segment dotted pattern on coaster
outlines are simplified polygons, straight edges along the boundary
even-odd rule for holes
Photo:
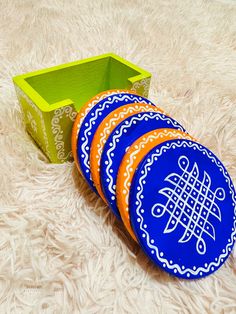
[[[137,240],[133,231],[130,223],[129,208],[129,196],[130,188],[135,171],[142,159],[157,145],[169,140],[182,138],[185,139],[194,140],[191,136],[182,131],[171,129],[158,129],[145,134],[133,143],[129,148],[125,154],[123,158],[118,171],[116,189],[116,193],[117,205],[123,222],[126,228],[134,240],[137,241]],[[155,179],[158,180],[158,177]]]
[[[218,158],[209,150],[203,146],[193,141],[179,139],[163,143],[152,149],[140,163],[134,175],[130,191],[129,203],[131,223],[136,236],[143,250],[152,260],[156,264],[171,274],[188,279],[193,278],[201,278],[215,271],[224,263],[231,251],[236,238],[236,201],[235,190],[231,180],[225,168]]]
[[[90,154],[91,144],[95,133],[99,125],[108,114],[119,107],[129,103],[145,103],[153,105],[149,100],[141,96],[133,94],[127,93],[121,94],[115,94],[108,97],[102,100],[95,105],[87,114],[84,119],[82,123],[78,134],[77,147],[77,152],[78,162],[80,166],[81,172],[87,182],[93,190],[93,191],[97,192],[92,180],[91,172],[90,167]]]
[[[129,146],[141,136],[149,131],[154,130],[160,128],[171,128],[178,129],[184,132],[184,130],[178,122],[171,118],[163,114],[150,112],[148,113],[143,112],[143,113],[136,114],[126,119],[117,126],[112,132],[108,138],[105,144],[102,155],[100,169],[101,167],[101,181],[103,192],[110,207],[115,215],[120,219],[120,214],[116,202],[116,183],[118,171],[120,165],[123,157],[125,153]]]
[[[164,113],[161,109],[152,105],[147,104],[143,104],[130,104],[122,106],[116,109],[109,114],[101,123],[97,129],[92,141],[90,153],[90,166],[92,175],[92,179],[97,190],[102,199],[106,202],[106,199],[103,193],[102,188],[100,182],[100,161],[104,146],[110,134],[115,128],[117,125],[128,117],[141,112],[155,112]]]
[[[131,93],[132,95],[132,91],[124,90],[119,90],[115,89],[113,90],[109,90],[102,92],[98,94],[92,98],[86,103],[83,106],[78,113],[75,120],[74,125],[73,123],[71,142],[72,150],[72,154],[76,165],[79,171],[81,172],[80,166],[77,160],[77,147],[78,135],[80,127],[83,121],[87,114],[97,103],[111,95],[119,93],[120,94],[127,93]]]

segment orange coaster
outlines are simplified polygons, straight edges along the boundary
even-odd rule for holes
[[[82,123],[84,119],[87,114],[98,102],[111,95],[118,93],[130,93],[134,94],[134,92],[133,91],[125,90],[121,90],[116,89],[112,90],[109,90],[102,92],[98,94],[92,98],[86,103],[83,106],[78,113],[74,122],[72,130],[72,135],[71,142],[73,158],[74,158],[76,165],[79,171],[81,172],[77,157],[77,143],[79,130]]]
[[[147,133],[141,137],[135,142],[130,146],[123,158],[119,169],[116,188],[117,203],[121,217],[128,231],[134,240],[137,241],[136,237],[133,231],[130,223],[129,208],[129,192],[132,180],[136,169],[141,161],[147,154],[150,150],[159,144],[169,140],[176,139],[185,139],[194,140],[191,136],[181,131],[172,129],[158,129]]]
[[[92,179],[98,192],[102,199],[106,202],[106,199],[102,190],[100,179],[100,162],[104,146],[108,137],[118,124],[130,116],[142,112],[157,112],[164,113],[161,109],[152,105],[139,103],[140,104],[134,103],[132,104],[124,105],[111,112],[102,122],[99,126],[94,136],[91,147],[90,156],[90,164],[92,176]]]

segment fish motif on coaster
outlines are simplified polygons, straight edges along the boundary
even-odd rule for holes
[[[162,143],[153,148],[141,161],[134,175],[130,189],[129,208],[131,224],[139,243],[144,251],[154,263],[173,275],[188,279],[201,278],[214,272],[225,262],[231,251],[236,237],[236,201],[235,190],[231,179],[223,164],[210,150],[196,142],[183,139],[177,139]]]
[[[104,146],[109,136],[116,126],[127,118],[135,114],[142,112],[157,112],[161,113],[164,111],[159,108],[149,104],[145,104],[139,103],[141,104],[133,103],[135,104],[130,104],[122,106],[116,109],[109,114],[100,124],[93,138],[91,146],[90,155],[90,165],[92,177],[93,182],[98,192],[102,199],[106,202],[105,197],[103,193],[100,181],[100,162]]]
[[[152,148],[166,141],[182,138],[192,140],[194,139],[188,134],[179,130],[171,129],[156,129],[145,134],[141,137],[136,140],[129,148],[125,154],[123,158],[118,171],[116,189],[116,193],[117,205],[123,222],[126,228],[134,240],[137,241],[137,240],[131,226],[129,212],[129,196],[130,188],[135,171],[141,161]],[[155,179],[158,180],[158,177]]]
[[[178,122],[162,113],[154,112],[141,112],[143,113],[136,114],[124,120],[113,130],[105,143],[101,159],[100,167],[101,177],[101,181],[103,192],[110,207],[114,214],[120,219],[120,214],[117,206],[116,197],[116,185],[118,170],[124,155],[130,146],[140,137],[147,132],[160,128],[171,128],[180,130],[186,132]]]
[[[112,95],[117,93],[121,94],[129,92],[132,93],[132,91],[125,90],[121,90],[113,89],[115,90],[110,90],[104,91],[98,94],[85,103],[78,113],[75,120],[74,125],[73,123],[71,142],[72,150],[72,154],[76,165],[79,171],[81,172],[79,164],[77,160],[77,142],[79,130],[82,123],[85,117],[90,110],[100,101]]]
[[[86,115],[83,120],[80,127],[77,140],[77,160],[79,164],[82,174],[89,185],[93,191],[97,192],[92,180],[91,172],[90,167],[90,153],[92,141],[97,129],[104,118],[114,110],[121,106],[131,103],[144,103],[149,104],[155,106],[149,100],[141,96],[135,94],[127,93],[120,93],[111,95],[103,99],[93,106],[90,110]]]

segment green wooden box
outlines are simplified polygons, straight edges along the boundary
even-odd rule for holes
[[[78,112],[84,103],[97,94],[105,90],[114,89],[127,89],[135,91],[139,94],[147,97],[149,89],[151,74],[144,70],[112,53],[108,53],[100,56],[70,63],[17,76],[12,79],[14,83],[18,99],[22,107],[27,130],[52,163],[61,163],[72,159],[71,146],[71,133],[73,122]]]

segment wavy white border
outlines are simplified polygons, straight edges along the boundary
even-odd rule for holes
[[[85,122],[85,130],[82,135],[79,132],[77,147],[81,147],[83,162],[84,168],[85,166],[85,171],[82,172],[89,173],[90,179],[91,181],[91,175],[89,162],[90,148],[88,145],[89,139],[92,133],[91,131],[99,115],[102,115],[102,113],[105,109],[106,106],[109,107],[115,102],[123,102],[127,105],[131,101],[135,103],[140,103],[140,102],[149,104],[154,105],[149,100],[143,97],[132,94],[125,93],[127,94],[121,94],[117,95],[117,94],[107,97],[107,100],[105,101],[101,104],[97,103],[97,107],[92,118],[88,122],[83,121],[83,123]],[[82,142],[81,144],[79,143]]]
[[[102,130],[99,141],[97,152],[99,157],[97,161],[97,165],[99,170],[100,162],[100,158],[102,154],[106,138],[107,138],[107,134],[110,134],[110,132],[112,125],[117,124],[117,120],[119,122],[123,118],[127,118],[130,116],[131,112],[132,114],[144,112],[157,112],[162,113],[161,109],[160,111],[154,109],[158,109],[158,108],[154,106],[150,107],[146,104],[141,104],[140,102],[140,105],[131,106],[127,108],[124,108],[124,110],[119,112],[120,113],[115,116],[113,116]]]
[[[109,180],[108,187],[109,192],[114,196],[115,196],[116,192],[114,186],[114,182],[113,177],[110,173],[113,161],[112,158],[113,151],[114,151],[116,147],[116,142],[125,134],[124,130],[131,127],[131,125],[137,122],[138,121],[142,121],[146,119],[152,119],[165,121],[169,122],[170,126],[176,129],[180,130],[184,132],[184,130],[181,125],[179,125],[176,121],[165,115],[161,113],[155,112],[147,113],[149,112],[145,113],[140,113],[133,116],[132,117],[129,122],[126,120],[123,121],[118,130],[116,130],[116,134],[110,136],[109,139],[109,145],[112,147],[107,150],[106,158],[108,159],[107,167],[106,165],[105,171],[106,175]]]
[[[123,94],[128,92],[116,90],[114,91],[107,91],[107,92],[102,94],[100,97],[98,95],[95,99],[94,98],[92,102],[88,103],[88,104],[85,109],[85,112],[81,114],[81,117],[78,123],[77,124],[77,130],[76,135],[78,138],[78,135],[80,127],[86,116],[93,107],[99,102],[106,98],[115,94]]]
[[[153,141],[163,137],[169,136],[173,135],[173,138],[170,139],[172,140],[176,139],[181,138],[192,140],[191,136],[185,133],[181,134],[177,134],[177,137],[174,137],[176,134],[174,129],[170,131],[165,130],[162,132],[158,132],[158,129],[156,136],[155,134],[151,134],[144,139],[137,145],[137,149],[132,152],[127,160],[127,165],[124,172],[125,173],[127,174],[122,189],[126,191],[125,202],[126,200],[126,206],[128,206],[129,194],[130,188],[129,183],[131,175],[134,171],[130,171],[130,169],[132,169],[136,156],[140,151],[141,150],[143,145],[145,145],[152,140]]]
[[[161,150],[157,149],[155,154],[154,152],[145,165],[144,168],[144,173],[139,179],[139,185],[135,188],[139,189],[137,193],[137,205],[136,212],[138,216],[137,222],[140,222],[139,227],[143,233],[141,238],[146,239],[146,244],[151,250],[151,254],[156,253],[156,257],[158,261],[162,263],[163,268],[167,268],[172,269],[174,273],[178,273],[182,275],[186,275],[188,279],[190,276],[190,274],[194,276],[200,275],[201,277],[204,273],[208,273],[210,270],[213,271],[221,264],[228,255],[232,249],[232,246],[235,240],[236,228],[236,210],[235,201],[236,201],[234,188],[230,178],[222,165],[211,152],[209,152],[202,146],[196,143],[190,141],[182,140],[177,140],[177,141],[161,146]],[[232,230],[230,242],[228,242],[227,246],[222,251],[223,253],[219,256],[217,260],[212,262],[205,267],[200,267],[195,269],[187,268],[182,268],[177,264],[172,263],[165,258],[163,256],[156,246],[152,244],[149,234],[144,227],[144,220],[141,213],[142,204],[142,200],[141,196],[144,189],[143,185],[148,172],[148,168],[156,161],[155,158],[157,158],[164,153],[169,149],[176,147],[183,147],[194,147],[210,158],[222,172],[228,183],[229,188],[231,192],[232,198],[232,203],[234,207],[234,230]]]

